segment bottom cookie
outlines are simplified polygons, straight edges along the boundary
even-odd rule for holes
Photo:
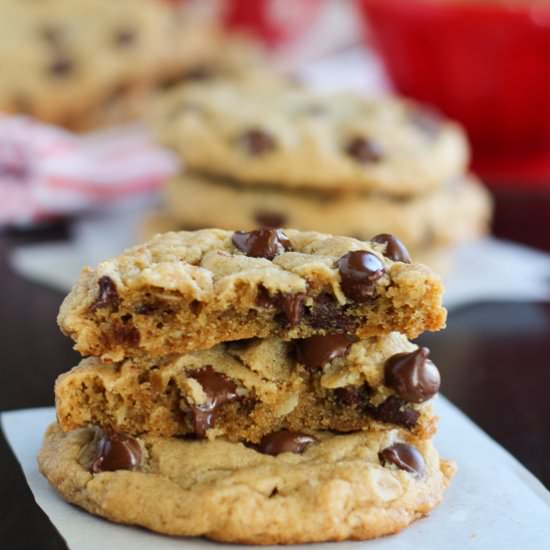
[[[180,536],[203,536],[220,541],[256,544],[278,544],[367,539],[395,533],[429,512],[439,503],[455,469],[454,463],[440,459],[431,442],[412,439],[398,430],[340,435],[319,432],[306,434],[283,432],[273,435],[255,448],[219,440],[208,441],[147,437],[135,439],[116,433],[106,434],[90,428],[63,433],[57,424],[48,428],[38,459],[40,469],[48,480],[66,500],[111,521],[141,526],[164,534]]]

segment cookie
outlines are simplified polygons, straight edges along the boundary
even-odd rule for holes
[[[323,95],[289,86],[285,89],[246,83],[219,82],[214,84],[189,86],[171,91],[159,103],[152,116],[152,124],[159,142],[181,154],[187,167],[195,172],[238,180],[241,184],[268,185],[291,188],[369,191],[381,191],[387,194],[402,196],[435,189],[444,181],[462,174],[468,161],[468,147],[462,131],[455,125],[409,102],[393,98],[369,99],[354,94]]]
[[[278,188],[240,186],[235,182],[202,177],[188,172],[167,182],[164,202],[167,215],[183,226],[195,228],[214,226],[226,229],[252,230],[258,227],[286,227],[347,235],[366,240],[381,232],[396,234],[410,249],[447,246],[475,238],[487,232],[491,209],[489,194],[475,178],[471,177],[450,182],[436,191],[398,199],[378,193],[322,193],[315,191],[291,191]]]
[[[373,337],[357,342],[345,335],[335,334],[288,342],[273,338],[238,341],[181,356],[172,356],[153,361],[126,361],[120,364],[106,364],[95,358],[84,359],[81,364],[58,378],[55,389],[57,418],[62,429],[66,431],[91,424],[137,435],[145,433],[164,437],[193,434],[199,437],[221,437],[234,441],[248,440],[257,443],[268,433],[280,429],[329,429],[343,432],[399,426],[408,429],[418,437],[429,438],[435,433],[436,419],[429,401],[439,391],[440,377],[437,367],[430,361],[428,348],[418,348],[396,332],[384,337]]]
[[[0,86],[0,110],[10,113],[26,113],[44,121],[82,131],[103,122],[129,118],[142,112],[153,88],[162,80],[194,67],[214,55],[215,31],[209,25],[186,10],[177,12],[165,3],[146,0],[78,0],[50,0],[46,2],[32,2],[16,0],[0,0],[0,65],[3,71]]]
[[[120,434],[105,434],[88,428],[65,433],[55,424],[48,429],[38,459],[40,470],[65,500],[111,521],[141,526],[164,534],[182,536],[203,536],[220,541],[259,544],[299,543],[373,538],[399,531],[415,520],[426,515],[439,503],[455,469],[454,463],[440,459],[431,441],[417,441],[395,430],[344,435],[332,435],[328,433],[275,433],[255,448],[221,440],[205,441],[149,437],[136,439]]]
[[[335,332],[352,334],[361,337],[398,331],[412,338],[427,330],[438,330],[444,326],[447,311],[441,305],[443,288],[440,278],[423,265],[411,263],[405,247],[393,236],[381,235],[370,242],[317,233],[292,230],[262,229],[247,233],[210,229],[193,232],[168,233],[154,237],[151,241],[128,250],[118,257],[101,263],[96,269],[85,268],[76,284],[61,306],[58,322],[63,332],[73,338],[77,350],[84,355],[101,356],[104,360],[119,361],[127,357],[149,356],[156,357],[210,348],[220,342],[272,335],[288,339]]]

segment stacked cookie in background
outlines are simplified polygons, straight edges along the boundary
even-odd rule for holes
[[[167,89],[178,83],[207,79],[218,74],[228,77],[238,77],[264,61],[258,50],[247,43],[223,35],[214,22],[189,5],[174,6],[155,0],[49,0],[45,2],[23,2],[19,0],[0,0],[0,65],[3,69],[0,84],[0,112],[26,114],[43,121],[77,131],[84,131],[141,117],[159,89]]]
[[[351,93],[323,96],[291,85],[275,87],[258,83],[217,82],[211,85],[195,85],[172,90],[162,98],[152,116],[152,123],[159,143],[181,154],[184,165],[182,174],[167,183],[163,208],[147,217],[144,229],[145,237],[167,230],[215,226],[228,229],[241,228],[249,230],[259,226],[287,226],[366,239],[381,232],[399,235],[416,259],[437,268],[446,265],[450,250],[458,244],[481,235],[487,231],[491,208],[488,194],[474,177],[466,173],[469,154],[464,134],[459,127],[414,104],[395,98],[369,99]]]
[[[440,387],[440,375],[426,348],[419,348],[407,339],[444,326],[446,313],[441,304],[443,288],[439,277],[422,265],[413,263],[399,239],[385,233],[369,242],[317,233],[265,228],[249,232],[212,229],[163,234],[91,269],[87,267],[61,307],[58,321],[63,332],[73,338],[77,350],[85,356],[80,365],[58,378],[55,390],[58,422],[48,429],[38,461],[42,472],[66,500],[113,521],[139,525],[165,534],[199,536],[233,542],[268,544],[371,538],[395,532],[428,513],[441,499],[454,470],[453,463],[440,459],[431,441],[437,422],[431,402]]]

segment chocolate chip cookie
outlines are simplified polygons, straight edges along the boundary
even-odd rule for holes
[[[221,344],[209,350],[145,361],[128,360],[120,364],[106,364],[95,358],[84,359],[81,364],[58,378],[55,390],[58,423],[66,431],[91,424],[136,435],[145,433],[160,436],[189,435],[258,443],[267,433],[278,430],[327,429],[343,432],[394,427],[405,428],[419,438],[430,438],[436,430],[436,419],[430,403],[440,386],[440,376],[437,368],[429,358],[429,349],[416,347],[397,332],[381,337],[373,337],[360,341],[343,334],[332,334],[285,342],[276,338],[256,339]]]
[[[152,117],[152,124],[160,143],[182,154],[187,169],[198,174],[234,179],[242,184],[330,190],[381,191],[388,195],[401,196],[436,189],[442,182],[463,174],[468,160],[468,147],[462,131],[452,123],[407,101],[389,98],[369,99],[354,94],[320,95],[290,86],[273,88],[249,83],[218,82],[212,85],[195,85],[173,90],[161,100]]]
[[[176,11],[166,3],[147,0],[56,0],[40,1],[0,0],[0,65],[3,69],[0,84],[0,110],[10,113],[24,113],[77,131],[130,118],[142,112],[153,89],[167,79],[172,79],[205,63],[214,55],[217,45],[215,31],[210,25],[187,10]]]
[[[304,338],[318,334],[341,333],[363,337],[397,331],[412,338],[427,330],[438,330],[444,326],[447,311],[441,305],[443,288],[440,278],[424,266],[412,263],[404,246],[393,235],[381,234],[370,242],[310,232],[266,228],[248,232],[232,232],[215,229],[159,235],[147,243],[130,249],[114,259],[103,262],[95,269],[85,268],[78,282],[62,304],[58,319],[62,331],[74,339],[78,352],[112,361],[141,356],[157,357],[209,348],[221,342],[257,337]]]
[[[202,536],[221,541],[259,544],[300,543],[322,541],[372,538],[396,532],[420,517],[427,515],[440,500],[455,470],[454,464],[441,459],[430,441],[417,440],[397,430],[339,435],[322,432],[297,432],[281,431],[270,434],[255,448],[222,440],[199,441],[149,436],[137,439],[124,434],[87,428],[65,433],[54,423],[47,431],[38,460],[41,471],[64,499],[111,521],[142,526],[161,533],[183,536]]]
[[[398,235],[409,249],[432,248],[452,245],[475,238],[487,232],[491,208],[488,192],[473,176],[450,182],[435,191],[402,198],[397,198],[379,193],[340,193],[243,186],[233,181],[202,177],[186,172],[168,182],[165,191],[165,215],[174,222],[176,228],[193,228],[215,226],[226,229],[239,228],[250,230],[259,227],[287,227],[348,235],[361,239],[367,239],[379,233],[386,232]]]

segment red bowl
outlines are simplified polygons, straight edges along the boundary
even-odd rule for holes
[[[391,79],[399,92],[436,106],[444,113],[464,124],[474,145],[474,151],[519,153],[547,146],[550,139],[550,5],[525,2],[516,5],[488,1],[477,3],[455,0],[357,0],[368,30],[366,34],[380,53]]]

